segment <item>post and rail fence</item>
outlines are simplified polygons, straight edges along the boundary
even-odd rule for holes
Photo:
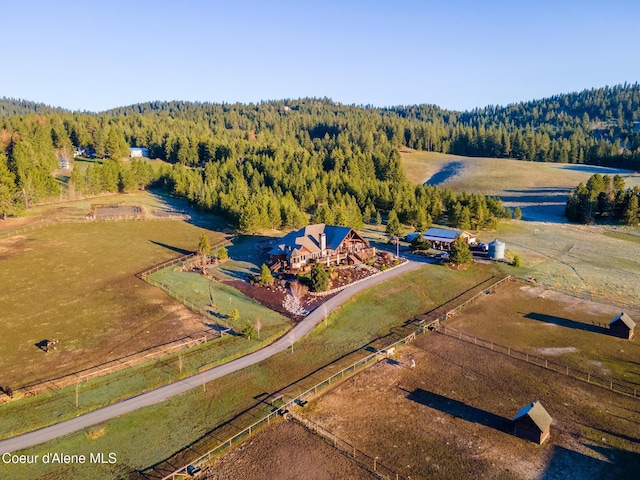
[[[635,385],[624,384],[612,379],[604,379],[596,376],[589,372],[577,369],[551,361],[547,358],[543,358],[509,347],[456,330],[441,323],[434,330],[439,333],[450,337],[488,349],[494,352],[498,353],[571,377],[578,380],[584,381],[589,384],[604,388],[613,392],[631,397],[635,399],[640,399],[640,389]]]

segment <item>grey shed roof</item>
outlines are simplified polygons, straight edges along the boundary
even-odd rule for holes
[[[630,316],[623,312],[622,313],[610,321],[609,326],[618,321],[622,321],[629,329],[633,329],[636,325],[636,324],[630,317]]]
[[[451,230],[432,227],[423,233],[424,237],[430,240],[438,240],[436,241],[448,240],[453,241],[459,235],[463,234],[464,232],[460,230]]]
[[[553,420],[552,418],[544,408],[538,401],[534,401],[521,409],[514,417],[511,421],[515,421],[523,417],[528,416],[534,423],[541,432],[545,431],[551,424]]]

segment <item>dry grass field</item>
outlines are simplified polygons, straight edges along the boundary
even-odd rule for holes
[[[596,173],[612,175],[618,173],[624,178],[627,186],[632,187],[640,184],[640,174],[626,170],[586,165],[531,162],[508,159],[458,156],[433,152],[425,152],[403,149],[401,153],[401,160],[409,180],[416,184],[429,183],[451,188],[457,191],[467,191],[502,197],[505,206],[519,206],[522,210],[524,220],[565,222],[563,214],[568,192],[580,182],[586,183],[589,177]]]
[[[176,302],[159,289],[151,286],[135,277],[136,273],[152,265],[178,256],[196,248],[200,232],[206,227],[212,244],[224,238],[224,234],[210,230],[207,225],[192,219],[108,222],[62,223],[0,238],[0,310],[2,314],[0,325],[0,369],[2,373],[0,384],[13,386],[66,374],[206,329],[202,318]],[[90,200],[42,207],[31,213],[33,222],[62,218],[77,219],[89,213]],[[171,207],[150,193],[101,198],[94,203],[121,202],[146,208]],[[46,353],[36,345],[43,340],[60,340],[56,350]],[[4,225],[7,234],[11,234],[11,225]]]

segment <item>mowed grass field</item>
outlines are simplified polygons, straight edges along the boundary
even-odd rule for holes
[[[371,341],[388,335],[396,327],[420,313],[431,310],[491,276],[491,269],[477,265],[462,273],[444,266],[428,265],[423,268],[372,288],[358,295],[329,316],[326,326],[323,321],[311,334],[295,344],[294,349],[275,356],[259,364],[211,383],[205,392],[200,388],[164,403],[125,416],[47,444],[29,449],[25,453],[41,454],[53,450],[86,455],[90,452],[116,452],[118,459],[117,465],[76,465],[72,470],[60,465],[7,466],[6,472],[9,478],[122,478],[132,472],[151,469],[155,479],[159,469],[169,474],[171,466],[181,463],[172,459],[169,466],[163,461],[172,457],[186,445],[192,445],[184,458],[204,453],[248,425],[270,409],[263,399],[283,389],[297,392],[313,386],[345,362],[355,361],[346,357],[371,354],[365,348]],[[321,374],[317,370],[333,363],[328,371]]]
[[[400,154],[408,177],[416,183],[430,182],[459,191],[475,192],[502,197],[505,205],[522,207],[524,216],[522,221],[500,221],[496,231],[478,231],[478,240],[488,242],[497,238],[506,243],[508,260],[517,253],[523,261],[523,269],[504,268],[507,272],[522,277],[533,277],[540,282],[563,291],[605,297],[617,302],[636,304],[640,299],[640,228],[608,226],[588,226],[568,224],[562,215],[569,190],[595,173],[613,175],[620,172],[629,188],[640,184],[640,175],[634,172],[592,166],[544,163],[490,158],[472,158],[429,152],[405,150]]]
[[[633,187],[640,184],[640,174],[627,170],[585,165],[519,161],[519,160],[476,157],[467,157],[431,152],[424,152],[405,149],[401,151],[401,160],[409,181],[418,184],[428,183],[451,188],[456,191],[466,191],[501,197],[505,205],[513,207],[518,206],[522,209],[524,220],[563,222],[567,220],[563,216],[567,195],[571,189],[581,182],[585,183],[591,175],[596,173],[611,175],[620,174],[624,179],[627,187]]]
[[[205,228],[193,221],[169,220],[69,223],[55,225],[0,239],[0,310],[2,314],[0,325],[0,370],[2,374],[0,384],[14,387],[29,382],[51,378],[128,354],[204,329],[202,317],[194,314],[171,299],[162,291],[136,278],[135,273],[155,264],[196,249],[201,230],[206,231],[212,243],[222,240],[223,234]],[[89,200],[77,203],[40,207],[40,218],[62,215],[85,214],[89,212]],[[123,202],[134,205],[163,206],[163,199],[148,193],[102,198],[92,203]],[[44,339],[60,341],[56,350],[46,353],[35,345]]]

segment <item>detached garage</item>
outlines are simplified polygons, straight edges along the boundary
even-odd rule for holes
[[[538,401],[534,401],[520,410],[512,420],[515,435],[524,439],[540,444],[544,443],[550,436],[550,427],[553,419]]]

